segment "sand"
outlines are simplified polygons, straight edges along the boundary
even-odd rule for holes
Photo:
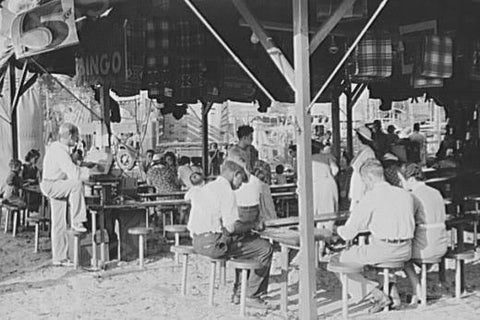
[[[181,267],[174,264],[172,254],[166,252],[148,256],[146,269],[140,270],[134,261],[130,262],[110,263],[108,270],[95,272],[64,267],[54,267],[50,265],[49,238],[42,238],[42,252],[33,254],[33,231],[20,231],[16,239],[9,234],[0,233],[0,319],[245,319],[239,315],[239,306],[230,303],[233,270],[227,269],[227,287],[219,286],[215,292],[215,306],[208,306],[209,263],[201,256],[192,256],[189,265],[188,294],[184,297],[180,295]],[[480,260],[474,260],[466,265],[467,293],[459,300],[452,297],[454,276],[452,270],[448,270],[447,277],[448,286],[438,286],[438,273],[432,272],[428,276],[429,294],[437,297],[425,308],[411,308],[405,302],[400,310],[374,315],[367,314],[368,305],[351,305],[350,310],[352,319],[436,319],[480,319]],[[269,290],[268,301],[276,309],[263,312],[248,309],[248,317],[252,319],[298,319],[298,264],[293,263],[289,276],[289,310],[287,316],[282,316],[279,309],[279,255],[275,253]],[[318,319],[341,319],[340,284],[334,275],[326,270],[326,266],[322,263],[317,272]],[[400,277],[397,282],[404,302],[409,288],[407,281]],[[369,271],[367,275],[376,278],[375,271]]]

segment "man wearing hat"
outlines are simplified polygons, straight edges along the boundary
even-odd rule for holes
[[[364,163],[370,159],[375,159],[375,155],[373,147],[372,133],[368,127],[364,125],[357,127],[356,131],[358,140],[360,143],[360,149],[356,156],[352,159],[351,166],[353,170],[350,182],[349,197],[351,201],[350,206],[350,211],[354,208],[366,192],[366,186],[362,179],[360,175],[360,168]]]
[[[264,226],[257,221],[241,221],[238,211],[237,203],[234,191],[238,189],[244,182],[248,182],[249,176],[245,160],[237,156],[230,155],[222,165],[220,175],[213,181],[202,187],[192,188],[189,197],[191,201],[191,208],[189,221],[187,226],[193,239],[193,246],[196,252],[212,258],[254,259],[261,263],[262,267],[250,273],[247,286],[247,306],[264,309],[267,307],[261,296],[267,292],[273,250],[269,242],[252,233],[251,230],[262,230]],[[233,303],[239,303],[238,283],[234,283]]]

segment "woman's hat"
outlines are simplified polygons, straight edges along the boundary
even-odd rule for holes
[[[372,141],[372,133],[370,129],[367,126],[363,125],[358,127],[355,130],[356,132],[366,139],[370,141]]]

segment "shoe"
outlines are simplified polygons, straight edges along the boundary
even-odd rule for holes
[[[72,227],[70,228],[74,231],[78,232],[82,232],[82,233],[87,231],[87,230],[81,223],[79,224],[70,226]]]
[[[268,304],[262,299],[258,297],[247,297],[246,300],[246,306],[249,307],[262,310],[265,310],[269,308]]]
[[[382,292],[383,294],[381,298],[379,299],[375,299],[375,303],[374,304],[368,311],[370,313],[377,313],[384,310],[384,308],[389,307],[392,303],[391,298]]]
[[[56,261],[54,261],[52,262],[53,266],[59,266],[68,267],[72,267],[74,266],[73,262],[69,261],[71,260],[65,259],[64,260]]]

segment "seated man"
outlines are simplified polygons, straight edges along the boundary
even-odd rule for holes
[[[414,201],[412,196],[406,191],[390,185],[384,181],[384,175],[382,166],[378,160],[369,160],[360,167],[360,174],[367,187],[367,192],[355,207],[345,225],[338,228],[337,233],[345,240],[352,240],[359,232],[370,231],[372,236],[369,244],[352,247],[344,251],[339,256],[331,257],[346,263],[359,263],[363,265],[372,265],[384,262],[401,262],[408,261],[411,257],[412,240],[415,228],[414,213]],[[372,297],[375,303],[369,312],[377,312],[392,304],[391,299],[377,288],[378,284],[365,278],[360,274],[349,274],[349,294],[355,301],[359,302],[368,295]]]
[[[201,187],[192,188],[186,197],[191,200],[191,209],[188,227],[193,239],[193,245],[196,252],[213,258],[229,258],[252,259],[259,261],[263,267],[250,273],[247,286],[247,304],[252,307],[261,308],[267,308],[260,296],[267,292],[273,250],[269,242],[260,238],[256,235],[251,233],[251,229],[263,229],[262,224],[257,222],[241,222],[238,211],[234,190],[238,189],[242,183],[248,181],[248,174],[243,160],[239,158],[234,159],[230,158],[223,163],[220,175],[213,181]],[[234,302],[237,302],[237,289],[235,285],[234,290]]]
[[[447,248],[447,232],[445,222],[446,218],[445,207],[441,193],[437,190],[425,184],[425,176],[419,164],[412,163],[406,166],[402,172],[404,179],[402,179],[403,187],[411,192],[416,202],[416,207],[415,218],[416,226],[414,238],[412,244],[412,259],[438,259],[445,255]],[[414,291],[411,302],[413,304],[417,304],[421,296],[421,287],[415,271],[413,262],[410,261],[405,264],[405,271]]]
[[[67,227],[64,203],[58,200],[67,198],[70,206],[69,211],[71,215],[71,228],[76,231],[81,232],[87,231],[83,224],[87,220],[86,213],[86,206],[84,196],[84,189],[82,180],[87,180],[89,175],[88,169],[75,164],[72,159],[70,153],[70,148],[76,145],[79,137],[79,133],[78,129],[75,125],[68,123],[63,123],[59,129],[59,141],[53,142],[46,151],[43,164],[43,178],[40,186],[42,193],[50,199],[51,211],[51,222],[52,256],[54,265],[69,265],[67,258]],[[90,163],[85,165],[92,167]]]

